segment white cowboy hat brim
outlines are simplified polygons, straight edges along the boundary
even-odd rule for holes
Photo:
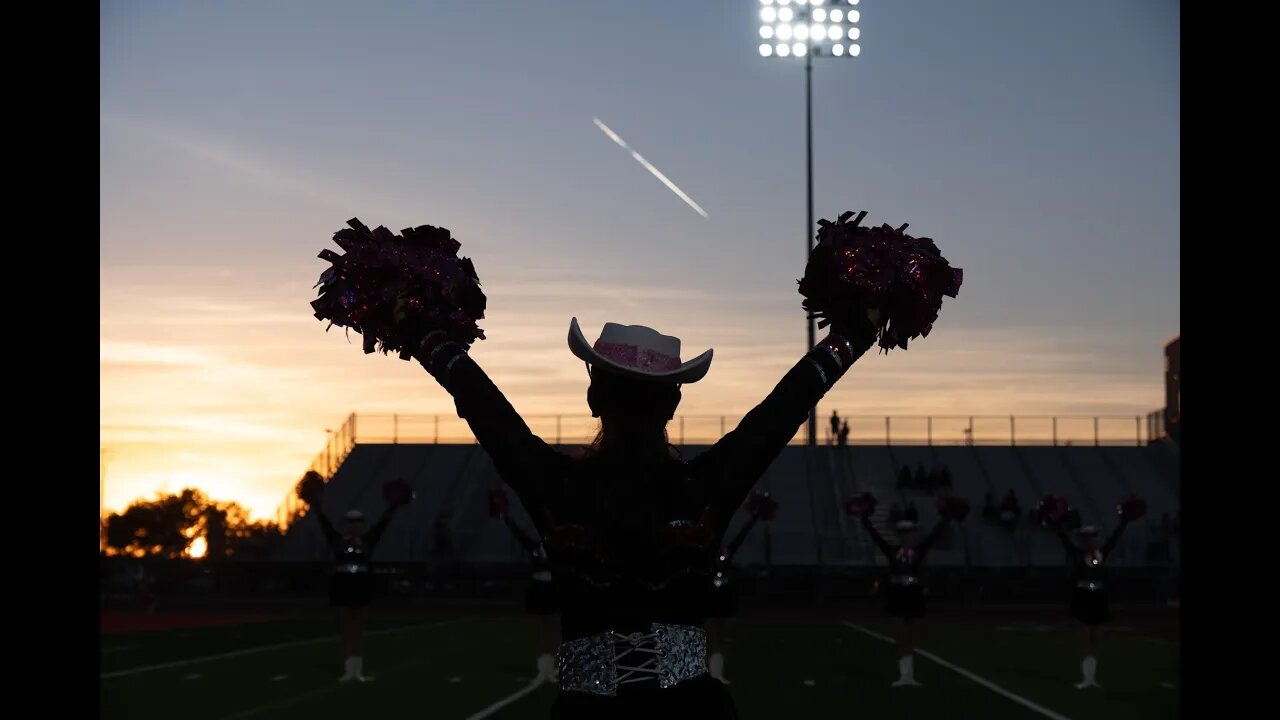
[[[906,521],[901,521],[895,524],[895,529],[898,531],[909,531],[914,530],[917,526],[916,522]]]
[[[358,510],[349,510],[345,515],[345,519],[349,521],[363,521],[365,518],[364,514]]]
[[[1076,533],[1083,536],[1098,535],[1098,527],[1091,525],[1086,525],[1077,529]]]
[[[568,336],[569,347],[575,356],[592,366],[601,365],[614,372],[635,378],[670,382],[682,384],[695,382],[703,378],[709,369],[713,354],[712,348],[692,359],[679,365],[676,369],[664,372],[647,372],[619,364],[597,353],[583,334],[575,316],[571,321]]]

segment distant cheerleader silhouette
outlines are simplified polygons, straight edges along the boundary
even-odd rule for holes
[[[329,580],[329,599],[332,606],[340,608],[344,670],[339,682],[364,682],[372,679],[363,675],[363,635],[368,619],[368,607],[374,596],[375,582],[370,561],[374,550],[397,510],[412,498],[408,486],[401,482],[388,483],[383,489],[388,505],[376,524],[367,533],[364,514],[358,509],[348,510],[344,515],[345,524],[342,531],[337,530],[321,508],[325,480],[317,473],[309,470],[299,487],[299,496],[309,505],[323,532],[327,545],[335,560]]]
[[[887,582],[885,586],[886,613],[900,620],[897,641],[900,677],[891,684],[896,687],[921,685],[914,677],[914,653],[918,632],[918,622],[925,616],[925,588],[922,568],[929,551],[952,519],[962,520],[968,510],[968,503],[958,498],[944,498],[939,500],[939,520],[924,541],[916,542],[917,516],[914,512],[895,523],[894,528],[897,534],[897,546],[892,545],[884,539],[870,520],[876,505],[874,498],[868,493],[848,503],[849,514],[858,518],[879,550],[888,560]]]
[[[1145,513],[1145,503],[1137,498],[1130,498],[1117,507],[1119,522],[1104,542],[1100,541],[1100,529],[1094,525],[1083,525],[1074,531],[1079,544],[1070,537],[1063,525],[1066,514],[1051,509],[1047,514],[1051,525],[1060,539],[1071,567],[1072,591],[1070,602],[1070,613],[1084,628],[1084,651],[1081,663],[1082,679],[1075,687],[1081,689],[1101,687],[1096,679],[1097,665],[1096,652],[1101,626],[1111,620],[1109,593],[1105,569],[1107,563],[1128,524]]]
[[[501,520],[521,547],[528,553],[531,560],[531,574],[526,588],[524,605],[526,612],[538,617],[546,652],[541,653],[536,660],[536,666],[539,673],[551,682],[558,682],[558,671],[555,655],[559,638],[556,616],[559,611],[559,604],[556,597],[557,590],[551,570],[551,565],[541,541],[529,533],[511,518],[508,511],[509,501],[503,488],[497,488],[490,491],[490,516]]]
[[[709,605],[707,626],[710,675],[724,684],[731,684],[725,674],[725,661],[727,653],[726,623],[737,614],[733,561],[739,549],[753,528],[760,522],[771,522],[775,516],[779,505],[768,493],[756,492],[747,504],[748,519],[718,555],[709,591]]]

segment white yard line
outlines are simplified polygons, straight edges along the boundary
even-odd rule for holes
[[[965,677],[970,680],[991,690],[1052,720],[1070,720],[1064,716],[1039,705],[965,669],[959,667],[929,652],[916,648],[914,653],[930,660]],[[894,643],[894,639],[848,621],[840,621],[845,626],[885,642]]]
[[[337,641],[336,635],[319,637],[255,647],[224,653],[114,671],[100,674],[100,680],[137,674],[255,654],[280,649],[304,646]],[[438,627],[450,624],[456,621],[440,621],[442,622],[405,626],[374,631],[365,633],[366,637],[409,631],[418,629]]]
[[[518,691],[504,698],[468,717],[467,720],[482,720],[491,716],[499,710],[533,692],[543,685],[547,683],[547,677],[540,673],[533,681]]]

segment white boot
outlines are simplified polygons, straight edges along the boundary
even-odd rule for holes
[[[914,679],[913,654],[907,654],[899,658],[900,679],[892,683],[891,687],[914,686],[922,685]]]
[[[724,675],[724,656],[720,653],[713,653],[709,658],[709,675],[727,686],[730,682]]]
[[[1082,673],[1083,677],[1082,682],[1075,684],[1076,689],[1094,688],[1098,688],[1102,687],[1096,681],[1096,672],[1097,662],[1095,657],[1091,656],[1086,656],[1082,662]]]
[[[556,658],[547,653],[543,653],[537,658],[536,665],[540,676],[545,677],[549,683],[558,683],[558,670]]]
[[[352,658],[351,657],[354,674],[353,680],[354,679],[360,682],[367,682],[372,680],[374,678],[365,676],[362,673],[362,657],[356,656]]]
[[[357,679],[356,662],[357,658],[353,656],[345,659],[344,664],[344,674],[339,678],[339,682],[346,682]]]

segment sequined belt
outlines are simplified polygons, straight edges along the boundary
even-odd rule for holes
[[[1081,580],[1076,583],[1077,588],[1093,591],[1103,589],[1103,583],[1100,581],[1091,581]]]
[[[364,564],[353,563],[341,564],[336,568],[336,572],[349,574],[364,573],[369,571],[369,566]]]
[[[607,631],[562,644],[558,650],[558,665],[561,690],[615,697],[620,686],[653,681],[661,688],[669,688],[707,673],[706,632],[700,627],[652,623],[648,632],[639,631],[627,634]]]
[[[919,582],[919,577],[912,575],[894,575],[890,577],[890,583],[894,585],[907,586],[917,585]]]

